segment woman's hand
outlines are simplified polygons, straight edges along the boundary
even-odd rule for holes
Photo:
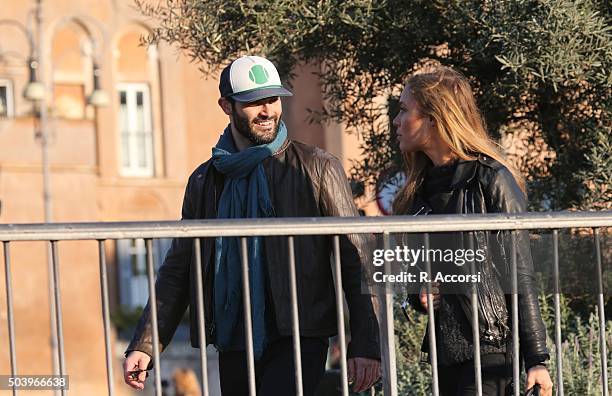
[[[431,285],[433,300],[433,306],[435,310],[440,307],[440,301],[441,297],[439,291],[439,283],[433,281]],[[424,284],[421,288],[419,296],[419,299],[424,309],[427,310],[427,284]]]
[[[151,359],[151,357],[145,353],[140,351],[135,350],[130,352],[124,361],[124,381],[130,386],[135,389],[140,390],[144,390],[144,383],[147,377],[147,373],[146,369]]]
[[[552,396],[552,391],[553,385],[547,368],[541,365],[536,365],[529,369],[527,375],[526,390],[532,388],[535,384],[539,384],[541,389],[539,394],[542,396]]]

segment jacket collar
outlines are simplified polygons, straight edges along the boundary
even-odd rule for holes
[[[464,187],[473,180],[477,172],[478,164],[478,160],[460,160],[457,165],[451,184],[451,188],[454,190],[456,189],[460,189]]]
[[[287,138],[278,150],[271,155],[273,156],[277,156],[283,153],[288,147],[291,141],[288,136]]]

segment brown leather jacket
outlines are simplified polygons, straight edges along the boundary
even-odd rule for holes
[[[263,162],[269,185],[270,196],[277,217],[358,216],[345,173],[338,159],[323,150],[288,139],[278,152]],[[300,332],[302,336],[331,336],[337,333],[335,294],[331,268],[332,238],[328,236],[309,235],[295,237],[295,256]],[[349,357],[380,358],[378,325],[369,294],[362,294],[361,285],[367,258],[369,238],[357,235],[340,237],[342,283],[349,309],[351,336],[348,352]],[[189,239],[175,239],[158,273],[156,288],[160,351],[168,345],[187,307],[196,307],[195,257],[192,250],[193,242]],[[285,236],[265,237],[267,272],[278,332],[284,336],[292,335],[288,259],[288,244]],[[198,167],[189,178],[182,208],[182,219],[215,219],[218,201],[223,188],[224,178],[214,167],[210,160]],[[205,301],[206,339],[208,345],[213,340],[214,324],[212,304],[214,268],[214,238],[205,238],[201,246]],[[139,350],[152,356],[152,335],[149,301],[141,317],[132,340],[126,351]],[[196,309],[190,309],[191,345],[199,348]]]

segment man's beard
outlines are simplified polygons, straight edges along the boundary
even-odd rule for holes
[[[272,120],[275,124],[274,130],[272,134],[264,136],[259,135],[255,132],[250,123],[248,119],[239,115],[234,111],[232,116],[234,122],[234,126],[239,133],[248,140],[255,146],[261,145],[268,144],[275,140],[278,134],[280,123],[278,118],[269,117],[264,119],[265,118],[256,118],[252,121],[255,122],[261,120]]]

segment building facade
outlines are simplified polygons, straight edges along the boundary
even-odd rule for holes
[[[131,0],[40,0],[41,34],[36,36],[35,0],[24,1],[6,0],[0,9],[0,19],[19,22],[26,31],[12,22],[0,24],[0,223],[38,223],[48,219],[55,222],[178,220],[186,180],[193,169],[210,156],[211,149],[228,121],[218,106],[217,76],[203,76],[196,65],[168,45],[146,48],[140,44],[141,37],[148,33],[153,22],[142,18]],[[67,371],[71,382],[71,394],[106,395],[106,376],[97,248],[95,242],[67,242],[59,244],[60,278]],[[53,360],[50,345],[50,328],[47,247],[42,243],[11,243],[18,374],[43,374],[52,372]],[[296,96],[284,102],[284,117],[292,138],[324,148],[341,158],[347,168],[358,153],[356,137],[343,133],[342,126],[308,124],[306,109],[321,107],[322,99],[315,66],[303,66],[292,83]],[[111,283],[112,308],[140,305],[147,295],[144,273],[144,248],[141,240],[106,243]],[[38,77],[43,83],[45,98],[40,106],[23,97],[30,78],[28,65],[31,49],[26,32],[31,32],[34,49],[40,46]],[[0,373],[9,373],[6,300],[0,300]],[[49,175],[43,175],[41,127],[47,137]],[[88,103],[96,87],[104,92],[105,106],[96,107]],[[114,363],[117,391],[124,391],[120,373],[121,356],[118,349]],[[157,262],[162,260],[168,242],[162,241],[156,246]],[[43,203],[43,186],[46,178],[49,186],[48,210]],[[0,281],[3,297],[5,281],[3,270]],[[47,122],[40,123],[41,105]]]

